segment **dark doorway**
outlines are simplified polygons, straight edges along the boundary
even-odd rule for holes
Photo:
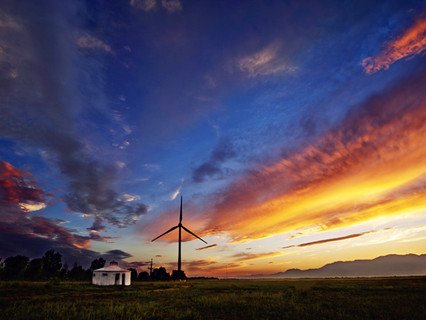
[[[125,275],[123,272],[122,277],[122,285],[125,285]]]
[[[120,283],[120,274],[118,273],[116,273],[115,278],[115,285],[119,285]]]

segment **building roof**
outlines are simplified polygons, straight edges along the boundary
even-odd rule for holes
[[[116,262],[112,261],[109,266],[94,270],[94,272],[132,272],[126,269],[120,268]]]

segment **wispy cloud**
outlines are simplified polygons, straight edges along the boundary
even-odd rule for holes
[[[16,30],[20,30],[23,28],[22,24],[18,22],[15,18],[3,12],[0,12],[0,28],[11,29]]]
[[[364,235],[373,233],[376,231],[370,231],[366,232],[347,235],[345,236],[332,238],[324,239],[316,241],[309,242],[303,243],[296,245],[292,245],[283,247],[283,249],[291,248],[296,247],[302,247],[316,245],[331,242],[340,241],[355,238],[360,237]]]
[[[88,60],[77,47],[97,49],[112,52],[111,47],[102,41],[86,34],[77,39],[71,36],[75,26],[71,24],[80,8],[76,5],[70,12],[57,6],[53,15],[48,15],[42,24],[39,23],[37,14],[29,13],[33,7],[29,4],[24,4],[16,11],[17,21],[25,21],[25,27],[17,31],[8,27],[2,37],[0,46],[7,49],[6,62],[1,64],[2,74],[16,68],[18,79],[0,78],[0,98],[9,102],[0,105],[0,113],[7,116],[0,117],[0,135],[21,145],[41,149],[50,156],[44,160],[57,168],[64,179],[65,190],[62,198],[70,210],[97,218],[119,227],[124,227],[137,221],[147,210],[147,206],[136,201],[128,202],[120,200],[120,193],[117,189],[118,169],[114,162],[102,159],[93,153],[81,131],[82,126],[76,121],[76,115],[95,109],[93,101],[103,96],[100,81],[87,81],[98,68],[92,58]],[[37,6],[41,13],[52,9],[48,3]],[[93,94],[91,102],[87,104],[87,94]],[[75,76],[78,74],[91,75],[86,78]],[[46,43],[51,44],[35,46],[35,42]],[[79,108],[85,104],[86,111]],[[45,69],[49,72],[39,72]],[[38,89],[33,91],[29,87]],[[62,80],[58,81],[59,74]]]
[[[198,183],[203,182],[206,178],[218,177],[222,176],[225,170],[223,167],[223,163],[231,159],[236,156],[236,153],[233,144],[229,140],[225,139],[220,141],[211,154],[209,159],[201,164],[193,171],[192,176],[194,182]]]
[[[244,241],[261,238],[306,227],[322,230],[349,225],[383,215],[397,214],[420,208],[426,208],[425,198],[426,186],[423,176],[426,166],[426,148],[423,142],[426,128],[426,75],[422,72],[407,79],[401,79],[397,84],[378,95],[367,99],[351,112],[340,126],[316,138],[312,143],[287,154],[277,161],[251,170],[237,179],[219,193],[215,193],[211,211],[205,215],[211,220],[205,225],[204,234],[220,231],[228,232],[235,241]]]
[[[78,47],[85,49],[98,49],[104,51],[108,53],[112,53],[113,51],[110,45],[100,39],[88,34],[85,34],[80,36],[76,39],[76,43]]]
[[[244,56],[238,59],[237,63],[238,67],[242,72],[246,73],[248,77],[253,78],[260,76],[264,76],[282,73],[285,72],[292,72],[296,70],[296,68],[285,61],[285,60],[280,54],[279,46],[275,43],[264,48],[257,52],[250,54]]]
[[[150,11],[155,9],[157,5],[157,0],[130,0],[130,2],[129,2],[131,6],[137,9],[145,11]]]
[[[173,13],[178,12],[182,10],[182,4],[180,0],[130,0],[130,5],[136,9],[142,10],[148,12],[156,10],[157,8],[161,8],[168,12],[169,13]]]
[[[184,179],[182,179],[181,183],[177,188],[177,189],[172,192],[169,197],[169,198],[171,201],[175,200],[180,193],[183,185]]]
[[[164,9],[168,12],[171,13],[178,12],[182,10],[182,5],[180,0],[161,0],[161,4]]]
[[[0,201],[4,204],[11,204],[19,206],[25,212],[37,211],[46,207],[46,198],[47,194],[42,191],[37,185],[29,172],[18,170],[9,163],[4,161],[0,161],[0,180],[1,196]]]
[[[200,251],[210,249],[218,246],[216,245],[218,244],[213,244],[211,245],[210,245],[198,248],[195,250]]]
[[[362,61],[362,65],[366,74],[372,74],[382,70],[388,69],[392,64],[401,59],[412,57],[421,53],[426,49],[426,19],[419,19],[401,35],[395,39],[391,40],[385,44],[385,48],[376,56],[368,57]]]
[[[283,253],[281,252],[277,252],[257,253],[251,253],[241,252],[243,253],[238,253],[231,256],[232,259],[234,259],[234,261],[241,261],[241,262],[253,260],[264,259],[279,256],[283,255]]]
[[[30,235],[33,237],[48,237],[59,244],[75,248],[88,248],[90,244],[88,237],[79,236],[68,229],[60,225],[60,221],[30,214],[33,206],[39,207],[41,205],[45,206],[46,193],[38,186],[30,172],[18,170],[9,163],[2,161],[0,163],[0,209],[2,213],[0,216],[0,232],[4,232],[9,234]]]
[[[140,196],[132,194],[127,193],[123,193],[119,198],[120,201],[128,202],[137,201],[135,200],[140,200]]]

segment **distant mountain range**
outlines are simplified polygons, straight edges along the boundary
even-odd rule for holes
[[[340,261],[327,264],[320,268],[303,270],[297,269],[290,269],[284,272],[280,272],[273,274],[260,274],[250,276],[257,278],[313,278],[336,277],[363,277],[386,276],[403,276],[426,275],[426,254],[417,255],[413,254],[402,255],[390,254],[391,255],[381,256],[371,260]]]

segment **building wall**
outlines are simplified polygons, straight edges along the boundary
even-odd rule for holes
[[[125,285],[127,286],[131,284],[131,273],[129,272],[103,272],[99,271],[99,272],[95,271],[92,275],[92,284],[99,285],[116,285],[116,274],[119,274],[119,280],[117,281],[117,285],[122,285],[122,277],[124,276],[125,281]]]

